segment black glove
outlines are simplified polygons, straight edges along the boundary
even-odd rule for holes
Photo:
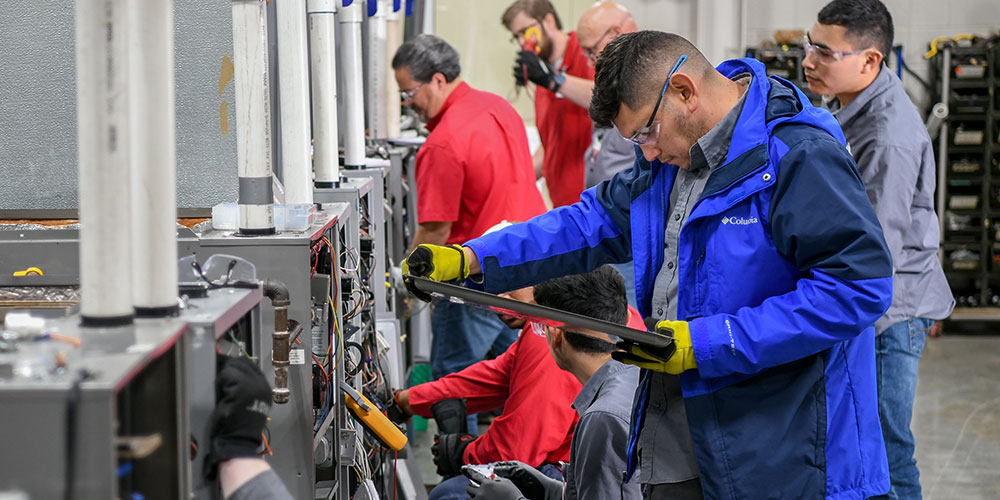
[[[526,499],[519,490],[509,479],[503,478],[490,479],[475,471],[470,469],[463,469],[463,473],[470,479],[471,483],[467,488],[467,492],[472,499],[489,500],[521,500]]]
[[[211,442],[209,454],[206,458],[206,475],[212,479],[220,462],[239,457],[256,457],[262,442],[262,433],[267,421],[267,414],[272,405],[271,388],[260,369],[249,359],[242,357],[229,357],[220,354],[216,356],[217,371],[216,380],[216,406],[211,416]]]
[[[555,71],[533,51],[523,50],[518,53],[513,70],[516,85],[523,86],[529,81],[554,92],[558,91],[559,88],[563,82],[564,78]]]
[[[437,473],[443,477],[450,477],[455,476],[461,473],[461,467],[464,463],[463,456],[465,448],[477,437],[467,434],[462,434],[452,433],[450,434],[437,434],[434,439],[434,443],[431,449],[434,463],[437,468]]]
[[[432,417],[436,420],[439,433],[444,434],[468,434],[468,422],[465,401],[464,399],[447,399],[439,401],[430,407]]]
[[[561,500],[563,495],[563,483],[547,476],[537,469],[519,461],[505,461],[494,464],[494,474],[501,477],[509,478],[529,500]]]
[[[407,423],[411,416],[400,406],[397,399],[400,391],[396,391],[386,404],[386,416],[392,421],[397,424],[403,424]]]

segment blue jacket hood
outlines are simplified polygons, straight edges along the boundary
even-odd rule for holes
[[[751,149],[767,142],[771,132],[777,125],[790,122],[807,124],[826,131],[840,142],[846,144],[840,125],[832,115],[821,108],[813,107],[804,93],[793,84],[783,78],[766,75],[764,64],[754,59],[745,58],[726,61],[715,68],[729,79],[744,73],[750,73],[753,78],[745,100],[744,108],[738,121],[725,163],[729,163]]]

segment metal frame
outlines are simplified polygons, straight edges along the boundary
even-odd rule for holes
[[[256,266],[258,279],[278,279],[288,287],[291,303],[288,310],[288,317],[301,325],[311,325],[312,295],[310,247],[325,235],[333,242],[338,241],[333,232],[354,212],[346,203],[323,204],[324,211],[306,232],[287,232],[274,235],[249,238],[236,236],[233,231],[211,231],[201,236],[198,257],[200,261],[215,253],[230,254],[247,259]],[[273,455],[268,461],[295,498],[312,498],[315,493],[316,473],[313,461],[314,447],[312,425],[313,419],[312,362],[289,367],[288,385],[291,391],[290,402],[272,407],[269,425]],[[273,309],[269,307],[261,310],[260,321],[263,326],[254,337],[254,344],[264,375],[273,380],[270,336],[273,329]],[[311,335],[304,334],[299,337],[303,349],[311,352]],[[336,407],[343,407],[339,397],[334,403]]]
[[[133,460],[133,474],[148,474],[151,467],[158,469],[157,484],[168,485],[164,490],[146,492],[148,498],[165,498],[172,489],[182,491],[192,480],[187,466],[189,429],[182,412],[184,352],[177,348],[187,327],[185,323],[176,319],[160,320],[139,320],[131,326],[108,329],[85,329],[79,326],[80,317],[74,316],[50,323],[49,327],[58,332],[81,339],[84,347],[69,362],[67,373],[44,379],[13,380],[3,384],[0,394],[0,440],[8,450],[20,450],[23,454],[4,464],[5,487],[22,490],[33,498],[59,498],[64,492],[66,438],[66,408],[74,373],[83,368],[93,376],[81,384],[81,396],[76,419],[77,423],[74,491],[76,498],[114,498],[120,496],[116,439],[128,422],[143,422],[145,427],[161,433],[162,443],[148,458]],[[162,411],[158,406],[177,401],[176,412]],[[145,379],[149,375],[155,377],[156,385]]]

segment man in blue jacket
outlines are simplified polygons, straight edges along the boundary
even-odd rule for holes
[[[658,448],[662,435],[670,433],[670,374],[678,374],[703,496],[714,499],[811,498],[860,499],[887,492],[889,480],[876,403],[873,324],[892,302],[892,266],[885,240],[838,124],[828,112],[811,106],[805,96],[787,81],[767,76],[759,61],[730,60],[713,69],[696,47],[677,35],[646,31],[617,37],[598,59],[591,116],[597,124],[613,125],[642,149],[634,167],[583,193],[580,202],[466,243],[463,253],[450,248],[421,246],[406,260],[410,272],[445,281],[466,278],[491,292],[518,288],[559,275],[584,272],[604,263],[635,260],[637,300],[641,314],[658,320],[657,329],[673,331],[677,351],[672,355],[628,344],[618,357],[645,368],[634,403],[628,474],[640,461],[648,498],[661,498],[670,491],[657,486],[656,475],[676,464]]]

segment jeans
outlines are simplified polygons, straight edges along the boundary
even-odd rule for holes
[[[624,277],[626,291],[628,303],[633,307],[637,307],[636,303],[635,288],[634,261],[628,261],[630,262],[619,264],[612,264]]]
[[[433,335],[431,349],[431,363],[432,378],[436,380],[449,374],[460,371],[483,359],[492,346],[496,354],[502,353],[518,339],[518,331],[507,327],[493,312],[444,300],[435,301],[431,319]],[[468,433],[477,435],[477,421],[475,415],[468,415]]]
[[[910,427],[918,375],[918,365],[928,332],[934,321],[923,317],[895,323],[875,338],[878,400],[881,426],[887,453],[891,484],[890,492],[881,498],[910,500],[921,499],[921,489],[919,481],[919,472],[913,456],[915,445]]]
[[[442,481],[441,483],[432,489],[428,496],[428,500],[468,500],[470,497],[466,490],[470,483],[468,479],[463,475],[459,475]],[[562,481],[563,475],[559,468],[550,464],[545,464],[538,468],[542,473],[551,478]]]

